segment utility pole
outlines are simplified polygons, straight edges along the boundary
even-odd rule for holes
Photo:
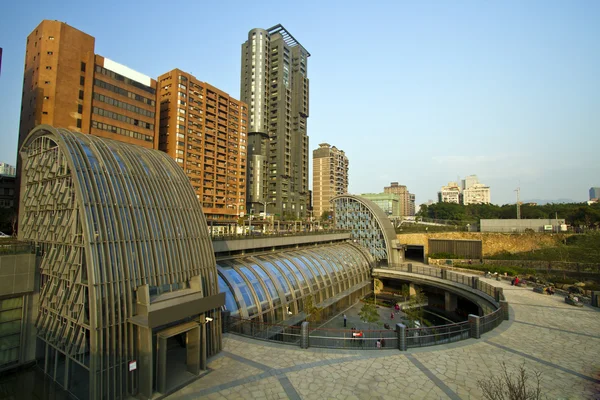
[[[517,201],[516,205],[517,213],[517,218],[518,220],[521,219],[520,206],[520,187],[519,187],[515,190],[517,194]]]

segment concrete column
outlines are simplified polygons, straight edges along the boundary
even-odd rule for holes
[[[229,332],[230,318],[230,311],[226,310],[221,312],[222,318],[222,333],[227,333]]]
[[[494,291],[495,297],[496,302],[500,302],[502,300],[503,296],[503,288],[500,288],[496,287]]]
[[[167,376],[167,338],[161,337],[159,336],[157,339],[157,369],[156,373],[157,377],[157,391],[164,394],[167,390],[167,384],[166,380]]]
[[[398,342],[398,349],[401,351],[406,351],[407,349],[406,327],[407,326],[401,323],[397,323],[396,326],[396,330]]]
[[[188,331],[186,335],[186,339],[187,371],[194,375],[198,375],[200,371],[201,338],[200,326],[195,328]]]
[[[207,329],[206,326],[207,322],[203,322],[205,323],[201,323],[200,344],[200,370],[207,370],[207,341],[206,337],[207,333]],[[200,321],[205,321],[205,315],[201,313],[200,317]]]
[[[468,320],[470,328],[470,337],[473,338],[479,339],[480,337],[480,319],[478,316],[471,314],[468,315]]]
[[[591,295],[591,306],[596,307],[600,307],[600,291],[592,291]]]
[[[152,334],[152,329],[137,326],[138,340],[138,367],[137,371],[139,379],[138,390],[140,395],[144,398],[148,399],[152,398],[153,388],[153,357]]]
[[[303,349],[307,349],[309,346],[309,322],[305,321],[301,324],[301,330],[300,347]]]
[[[454,294],[446,291],[445,294],[445,311],[449,312],[453,312],[456,310],[457,306],[457,296]]]
[[[407,272],[412,273],[412,267],[413,267],[412,263],[409,263],[407,264],[408,270],[409,271]]]
[[[409,295],[412,296],[416,295],[416,291],[415,286],[413,283],[410,283],[409,286]]]
[[[475,276],[470,279],[472,279],[471,286],[473,289],[477,289],[478,287],[479,277],[475,277]]]
[[[445,269],[441,269],[441,278],[445,280],[449,279],[447,277],[447,270]]]
[[[503,300],[500,301],[500,306],[502,310],[504,320],[509,320],[509,305],[507,301]]]

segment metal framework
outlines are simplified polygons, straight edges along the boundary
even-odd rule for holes
[[[398,244],[395,231],[390,221],[383,211],[373,202],[361,197],[346,194],[334,197],[331,201],[334,207],[335,221],[336,228],[341,229],[350,230],[352,239],[357,243],[366,248],[373,257],[379,262],[397,263],[402,261],[403,257],[398,249]]]
[[[287,315],[294,315],[303,311],[304,298],[313,295],[315,303],[320,303],[341,293],[359,284],[370,281],[370,264],[374,259],[363,249],[348,242],[323,246],[243,257],[217,261],[218,267],[220,291],[226,293],[226,307],[232,316],[272,323],[287,319]]]
[[[278,24],[266,30],[271,35],[278,33],[282,36],[283,41],[285,42],[288,47],[301,46],[306,52],[308,58],[312,55],[284,28],[281,24]]]
[[[39,338],[45,345],[46,372],[53,371],[53,378],[70,391],[69,377],[74,368],[87,370],[76,378],[89,381],[89,398],[124,398],[137,387],[138,375],[128,371],[128,362],[140,358],[138,327],[129,322],[140,310],[140,287],[152,297],[161,293],[178,291],[190,287],[190,282],[199,282],[204,296],[216,295],[219,291],[213,250],[202,208],[184,171],[165,153],[111,140],[41,125],[31,131],[20,150],[22,169],[19,236],[21,240],[34,242],[42,256],[39,311],[36,323]],[[219,312],[209,313],[216,321],[209,327],[210,355],[220,350],[221,338]]]

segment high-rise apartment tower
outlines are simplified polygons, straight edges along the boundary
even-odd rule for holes
[[[247,41],[242,45],[241,58],[241,100],[249,105],[247,209],[257,213],[266,206],[268,212],[283,217],[297,218],[305,216],[308,193],[308,152],[307,119],[309,115],[309,81],[307,77],[307,58],[311,55],[283,26],[277,25],[268,29],[253,29],[249,32]]]
[[[246,186],[247,106],[218,89],[181,70],[175,69],[158,77],[160,110],[159,149],[169,154],[184,169],[190,180],[209,223],[223,224],[234,223],[245,212]]]
[[[348,193],[348,168],[349,164],[348,159],[344,152],[326,143],[321,143],[318,149],[313,150],[313,213],[315,218],[320,218],[324,212],[334,210],[330,201],[335,196]]]
[[[156,113],[156,81],[125,66],[94,53],[95,38],[60,21],[43,20],[30,34],[27,39],[19,138],[19,147],[26,136],[36,125],[45,124],[135,144],[155,149],[158,141],[154,130],[158,120]]]

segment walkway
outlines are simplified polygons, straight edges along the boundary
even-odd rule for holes
[[[395,350],[361,351],[318,349],[302,350],[296,347],[258,341],[232,335],[225,335],[223,352],[209,362],[210,373],[168,397],[168,399],[358,399],[480,399],[483,395],[476,382],[500,374],[502,361],[513,371],[523,363],[528,371],[541,371],[543,394],[552,399],[600,399],[600,310],[589,307],[578,308],[565,304],[562,297],[537,294],[530,288],[515,288],[506,283],[481,278],[488,282],[502,287],[511,307],[511,319],[478,340],[472,339],[448,345],[399,352]]]

